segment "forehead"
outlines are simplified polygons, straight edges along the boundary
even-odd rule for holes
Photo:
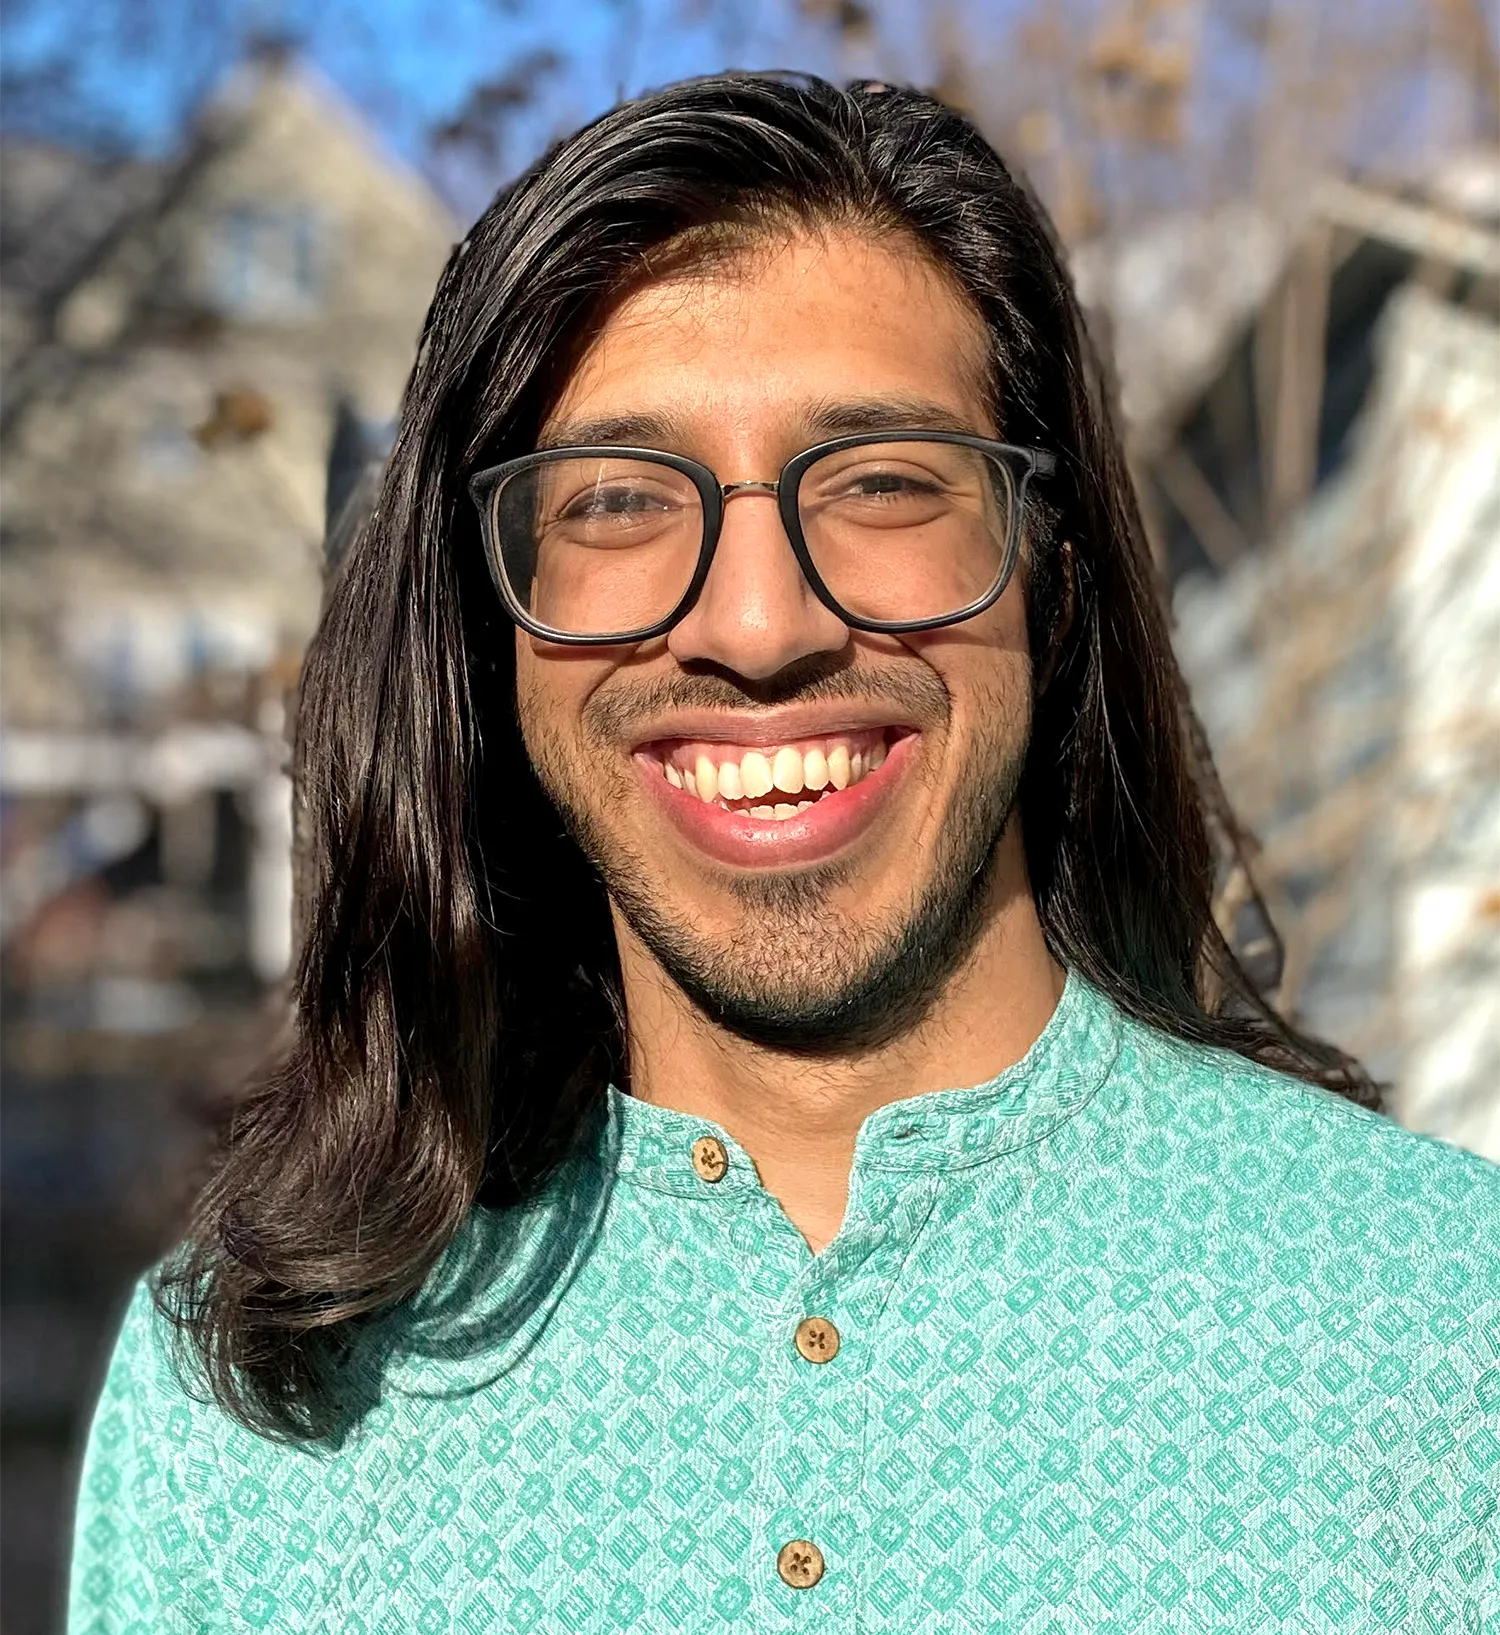
[[[710,418],[745,429],[794,417],[828,398],[920,400],[938,404],[979,431],[994,431],[989,335],[970,298],[915,243],[900,235],[829,229],[758,241],[727,256],[637,284],[601,316],[544,429],[550,442],[570,422],[667,410],[676,419]]]

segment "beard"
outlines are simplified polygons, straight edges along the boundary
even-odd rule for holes
[[[878,1046],[917,1027],[971,951],[984,927],[1000,840],[1013,817],[1029,744],[1030,690],[1018,697],[998,693],[984,702],[988,731],[964,757],[964,773],[949,799],[932,862],[903,905],[872,920],[858,922],[832,909],[829,896],[837,888],[857,885],[863,867],[857,858],[772,873],[722,875],[722,889],[743,908],[742,927],[731,937],[711,938],[673,910],[671,886],[647,858],[611,832],[602,815],[606,802],[582,798],[586,787],[552,750],[531,749],[538,779],[575,842],[596,868],[615,909],[679,989],[711,1022],[754,1044],[810,1058]],[[585,713],[585,728],[598,742],[620,743],[625,719],[666,703],[687,707],[825,699],[895,701],[926,730],[951,718],[951,701],[940,679],[931,673],[857,678],[827,672],[811,677],[785,678],[773,695],[749,692],[715,677],[678,678],[665,699],[657,688],[642,702],[595,700]]]

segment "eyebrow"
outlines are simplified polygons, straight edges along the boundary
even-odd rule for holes
[[[814,405],[804,421],[809,431],[828,437],[902,429],[938,430],[984,435],[968,418],[928,399],[904,397],[883,397],[857,400],[824,400]]]
[[[686,441],[685,427],[674,416],[654,414],[634,414],[565,422],[550,428],[536,444],[539,451],[565,447],[614,446],[634,446],[657,449],[669,449],[674,442],[680,445]]]
[[[988,435],[963,416],[930,400],[911,397],[884,397],[852,400],[818,400],[800,415],[800,424],[813,440],[901,429],[950,431],[978,435]],[[671,450],[684,448],[690,440],[686,424],[674,415],[643,413],[564,422],[549,429],[536,445],[540,451],[566,447],[619,446]]]

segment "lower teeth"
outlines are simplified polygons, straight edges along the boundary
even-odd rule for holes
[[[780,803],[774,806],[762,805],[748,807],[731,805],[722,800],[713,802],[726,812],[747,814],[761,820],[773,820],[784,821],[806,810],[816,803],[816,799],[807,799],[794,804]]]

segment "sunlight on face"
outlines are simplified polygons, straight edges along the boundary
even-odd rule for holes
[[[964,953],[988,894],[1023,869],[1015,825],[1007,826],[1030,729],[1030,679],[1020,578],[981,616],[945,629],[899,636],[853,632],[813,594],[793,554],[772,495],[750,491],[727,500],[718,551],[697,604],[667,636],[628,647],[563,648],[518,633],[518,705],[529,751],[546,788],[601,871],[622,924],[711,1015],[754,1038],[825,1048],[903,1024]],[[656,446],[706,463],[723,483],[773,481],[791,456],[835,434],[842,415],[997,435],[986,385],[987,336],[976,312],[950,281],[906,241],[832,230],[763,244],[724,264],[639,287],[607,314],[545,427],[548,443],[641,440],[580,434],[649,423]],[[924,577],[966,572],[944,556]],[[925,574],[903,560],[915,597]],[[851,558],[850,580],[871,579]]]

